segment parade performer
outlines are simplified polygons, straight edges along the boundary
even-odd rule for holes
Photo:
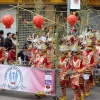
[[[45,44],[42,44],[38,45],[37,49],[38,47],[38,52],[35,59],[34,60],[32,67],[41,68],[45,68],[47,64],[47,59],[45,54],[47,51],[47,46]],[[38,90],[35,94],[36,97],[41,98],[45,96],[43,92],[39,91]]]
[[[72,66],[71,64],[72,68],[74,74],[71,75],[71,85],[74,92],[74,100],[84,100],[84,97],[82,92],[86,92],[84,91],[84,87],[82,87],[84,82],[82,75],[83,71],[84,71],[83,62],[82,58],[79,56],[83,56],[81,54],[80,48],[77,46],[75,45],[77,44],[75,44],[71,51],[72,51],[72,55],[73,57],[72,62]]]
[[[36,56],[36,60],[35,58],[34,63],[35,67],[39,68],[52,69],[52,65],[50,61],[48,61],[47,56],[47,46],[44,44],[42,44],[38,46],[38,51],[39,51],[37,55]],[[37,91],[35,95],[36,96],[40,98],[44,97],[45,96],[44,93],[45,92]]]
[[[55,58],[55,52],[54,45],[55,43],[53,38],[48,38],[46,42],[47,48],[47,58],[48,64],[48,68],[52,68],[50,69],[54,68]]]
[[[16,60],[16,47],[17,46],[13,45],[12,49],[8,52],[7,63],[13,65],[11,64],[15,64]]]
[[[33,43],[33,53],[36,58],[37,50],[38,52],[37,46],[38,38],[37,38],[32,41]]]
[[[39,68],[46,68],[47,66],[47,59],[46,55],[47,51],[47,46],[45,44],[42,44],[38,45],[37,49],[38,47],[38,55],[37,53],[36,58],[34,62],[35,66]]]
[[[63,46],[60,46],[61,58],[60,56],[59,67],[61,69],[60,74],[60,83],[62,91],[62,96],[58,99],[61,100],[66,100],[66,90],[67,84],[70,80],[69,81],[69,76],[67,74],[67,67],[68,69],[70,65],[69,58],[68,53],[69,55],[68,51],[69,53],[70,48],[65,45],[61,45]]]
[[[97,62],[96,56],[93,44],[94,43],[90,40],[88,40],[86,47],[86,49],[83,55],[84,56],[84,60],[85,68],[84,75],[87,75],[85,76],[89,78],[86,80],[86,86],[85,84],[86,88],[86,96],[89,96],[90,94],[90,89],[93,84],[93,69]]]
[[[4,64],[3,63],[6,57],[6,49],[4,47],[0,46],[0,64]]]
[[[37,49],[38,42],[38,38],[37,38],[32,41],[33,49],[32,47],[33,51],[32,49],[32,55],[33,55],[30,60],[29,62],[29,66],[33,65],[31,66],[35,65],[33,63],[35,59],[37,54],[38,54],[38,47]]]
[[[96,41],[96,50],[98,62],[97,65],[97,69],[99,69],[100,67],[100,37],[98,37]],[[99,81],[100,79],[97,75],[95,78],[96,81],[94,82],[98,84],[99,83],[100,83]]]

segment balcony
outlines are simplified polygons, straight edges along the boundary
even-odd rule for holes
[[[90,0],[90,3],[94,6],[100,6],[100,0]]]
[[[33,4],[37,1],[35,0],[0,0],[0,4],[15,4],[20,3],[29,4]],[[69,0],[42,0],[44,4],[67,4],[67,1]],[[93,6],[100,6],[100,0],[88,0],[90,1],[89,4],[91,4]]]

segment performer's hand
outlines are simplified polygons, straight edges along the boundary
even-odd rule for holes
[[[94,63],[89,66],[93,68],[96,64]]]
[[[83,70],[79,70],[79,73],[83,73]]]

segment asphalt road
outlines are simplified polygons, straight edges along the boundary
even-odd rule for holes
[[[34,95],[34,94],[20,92],[8,91],[7,90],[5,91],[0,90],[0,100],[38,100]],[[89,97],[85,97],[85,100],[100,100],[100,85],[96,85],[98,86],[94,86],[91,90],[91,96]],[[67,92],[67,100],[73,100],[73,92],[70,87],[69,89],[68,87]],[[54,100],[53,97],[49,96],[47,96],[41,99],[39,100]],[[59,87],[58,90],[58,94],[57,92],[58,97],[61,96],[61,91]]]

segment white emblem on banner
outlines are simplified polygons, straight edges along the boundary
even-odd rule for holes
[[[80,0],[70,0],[70,9],[80,9]]]
[[[45,74],[45,84],[44,93],[47,95],[51,95],[51,91],[52,81],[52,71],[46,71]]]
[[[20,88],[22,89],[26,88],[22,85],[23,81],[23,77],[21,72],[19,68],[14,66],[15,67],[9,67],[5,73],[4,76],[4,82],[3,87],[8,87],[9,89],[16,90]]]

